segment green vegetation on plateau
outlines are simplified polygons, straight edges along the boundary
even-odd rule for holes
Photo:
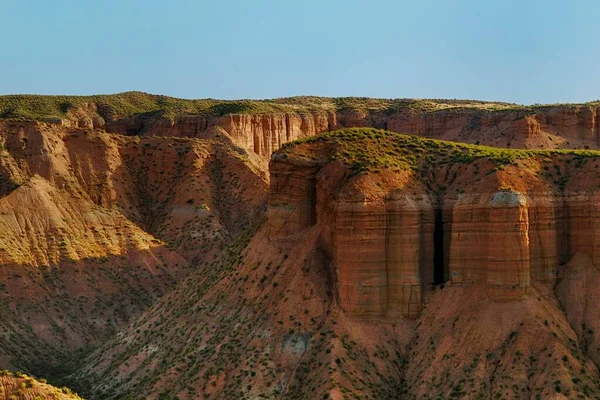
[[[457,111],[474,110],[488,111],[507,110],[537,110],[548,106],[523,106],[510,103],[473,101],[468,100],[416,99],[378,99],[359,97],[332,98],[309,96],[304,96],[266,100],[248,100],[182,99],[139,92],[127,92],[111,95],[71,96],[21,95],[10,95],[0,96],[0,119],[20,120],[56,121],[65,117],[70,109],[75,109],[91,103],[97,105],[101,114],[117,117],[131,117],[137,115],[172,118],[185,115],[203,115],[220,116],[230,114],[291,113],[350,110],[391,113],[404,109],[416,112],[433,112],[446,109],[452,109]]]
[[[321,161],[339,160],[350,166],[356,171],[378,170],[388,168],[406,170],[411,169],[415,170],[426,166],[456,163],[471,163],[479,159],[487,159],[501,168],[514,163],[519,160],[536,157],[546,158],[557,155],[572,156],[577,159],[581,159],[591,157],[600,158],[600,150],[542,150],[508,149],[461,143],[431,139],[370,128],[347,128],[286,143],[279,152],[295,157],[299,157]],[[307,143],[321,143],[330,151],[320,152],[313,152],[310,148],[305,151],[297,146]],[[327,154],[327,160],[319,160],[318,157]]]

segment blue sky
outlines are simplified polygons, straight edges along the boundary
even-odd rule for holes
[[[593,0],[560,1],[506,0],[416,0],[412,1],[362,0],[96,0],[2,0],[0,4],[2,48],[0,55],[0,93],[81,94],[110,93],[135,90],[187,98],[268,98],[301,95],[437,98],[462,98],[530,103],[583,102],[600,98],[600,2]]]

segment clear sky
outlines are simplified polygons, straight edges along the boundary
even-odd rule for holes
[[[79,94],[113,93],[131,90],[188,98],[268,98],[301,95],[483,99],[527,103],[581,102],[600,99],[600,0],[370,0],[0,0],[0,93]]]

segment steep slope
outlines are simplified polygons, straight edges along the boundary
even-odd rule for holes
[[[448,398],[539,398],[592,397],[600,394],[596,357],[577,334],[577,313],[563,313],[553,290],[560,264],[585,253],[596,262],[596,198],[600,184],[600,153],[591,151],[518,151],[454,144],[368,129],[334,131],[287,146],[272,156],[268,219],[243,237],[206,271],[195,271],[132,324],[86,358],[72,380],[94,398],[119,398],[128,394],[138,398],[158,398],[161,394],[185,398]]]
[[[30,369],[40,374],[45,366],[53,365],[70,355],[70,351],[86,347],[114,333],[117,329],[146,308],[188,271],[188,264],[182,257],[173,252],[114,210],[100,208],[87,201],[75,198],[53,187],[40,177],[35,176],[0,201],[2,299],[0,349],[2,364]]]
[[[181,399],[207,398],[295,398],[303,394],[311,398],[329,391],[331,384],[337,386],[339,381],[368,381],[379,398],[389,397],[399,388],[400,376],[395,367],[401,363],[399,351],[411,335],[404,326],[355,324],[340,313],[333,300],[328,272],[324,265],[323,255],[317,251],[318,231],[309,232],[282,245],[269,241],[267,229],[263,226],[255,234],[228,250],[225,256],[204,273],[194,272],[125,331],[120,333],[91,355],[72,382],[78,389],[93,388],[87,395],[93,398],[119,398],[128,393],[137,398],[157,398],[161,395],[176,396]],[[389,364],[385,358],[377,362],[371,361],[361,345],[343,370],[336,368],[336,359],[354,346],[357,336],[369,342],[372,352],[379,351],[396,359],[396,364]],[[369,376],[362,374],[365,368],[369,368]]]
[[[166,241],[190,260],[201,258],[208,252],[214,252],[220,241],[229,239],[229,235],[235,235],[255,218],[265,200],[266,176],[264,160],[254,158],[223,140],[203,140],[151,138],[128,138],[90,130],[68,129],[48,124],[12,122],[1,125],[7,165],[20,165],[19,174],[6,175],[6,182],[21,182],[28,176],[38,174],[56,186],[85,197],[100,206],[117,209],[148,232]],[[201,235],[204,226],[209,226],[217,239],[201,237],[190,242],[189,238]],[[186,223],[186,231],[181,230]]]
[[[600,273],[597,262],[593,262],[589,255],[579,254],[567,264],[561,267],[559,282],[556,289],[558,298],[570,324],[576,333],[584,349],[596,365],[600,365],[600,309],[598,304],[600,297],[598,293],[600,286]]]
[[[221,140],[130,138],[89,130],[69,129],[61,126],[27,122],[13,122],[0,124],[2,193],[0,199],[0,300],[1,308],[0,363],[47,376],[66,360],[74,357],[74,351],[84,351],[99,344],[151,305],[194,267],[204,268],[241,231],[264,213],[267,183],[260,160],[254,161],[244,152]]]
[[[526,298],[515,302],[494,302],[486,295],[484,285],[474,284],[459,287],[451,285],[434,293],[418,321],[415,338],[407,355],[409,362],[404,374],[404,391],[414,398],[513,398],[517,399],[580,398],[597,398],[599,391],[598,370],[583,342],[579,342],[574,329],[570,326],[553,294],[544,286],[536,283]]]

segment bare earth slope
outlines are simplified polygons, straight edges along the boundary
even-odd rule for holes
[[[269,202],[266,220],[235,243],[206,271],[196,270],[134,322],[82,361],[80,371],[71,377],[95,398],[117,398],[130,394],[137,398],[158,398],[161,394],[186,398],[483,398],[592,398],[600,395],[593,308],[567,294],[582,283],[557,272],[576,264],[592,275],[600,254],[596,246],[598,230],[596,197],[600,188],[600,153],[592,151],[527,151],[505,150],[428,140],[369,129],[336,131],[287,146],[272,157]],[[590,298],[596,288],[589,282]]]
[[[74,351],[87,349],[99,344],[144,311],[194,267],[202,268],[247,226],[264,213],[267,184],[262,160],[254,161],[243,151],[222,140],[131,138],[89,130],[72,129],[56,125],[33,122],[1,122],[0,127],[0,275],[1,279],[0,294],[0,362],[5,366],[28,370],[47,377],[62,362],[74,356]]]

